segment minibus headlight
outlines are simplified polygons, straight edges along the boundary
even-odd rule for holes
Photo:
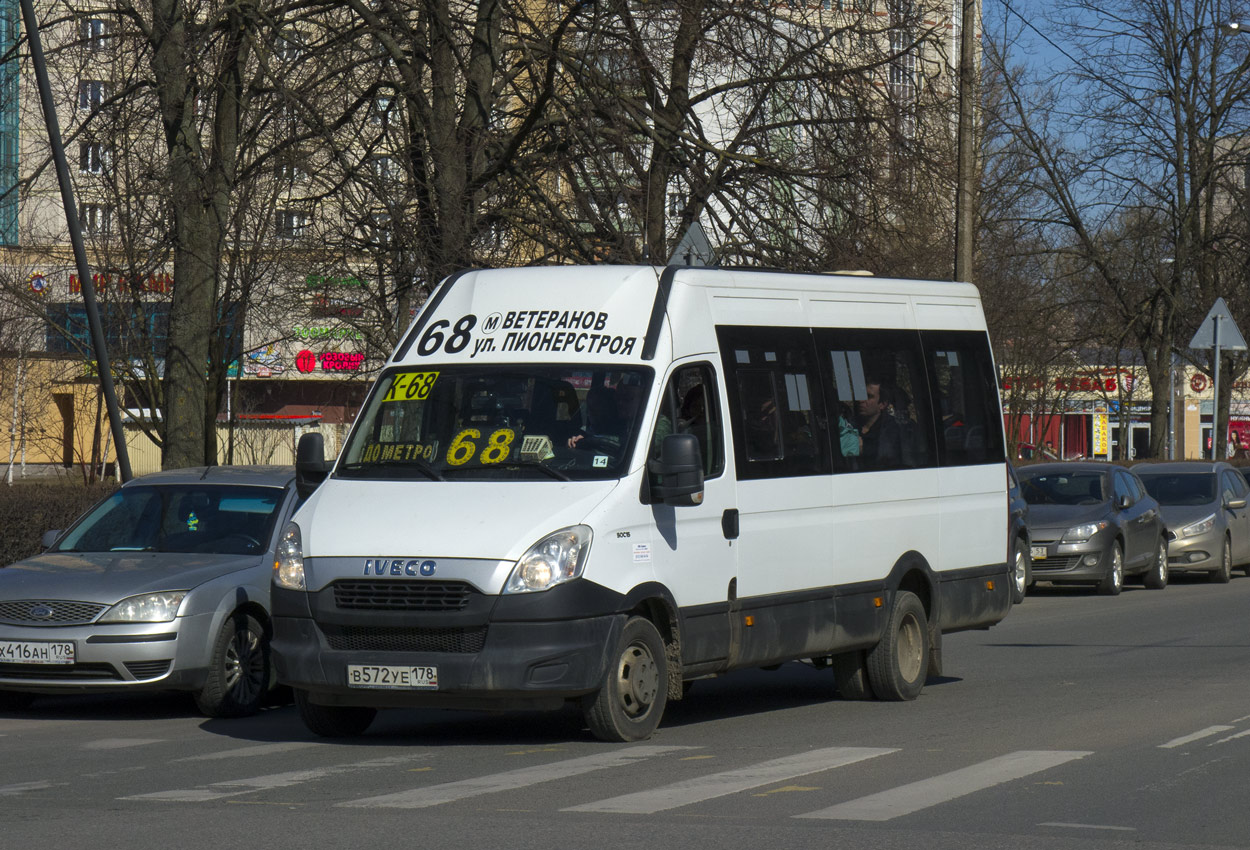
[[[593,534],[589,526],[579,525],[557,531],[545,537],[529,548],[518,561],[504,587],[504,593],[520,593],[542,591],[581,576],[588,554]]]
[[[283,588],[295,590],[304,590],[306,586],[302,553],[301,531],[296,523],[290,521],[285,528],[276,549],[273,580],[276,585]]]

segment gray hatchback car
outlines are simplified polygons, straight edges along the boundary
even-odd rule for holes
[[[1031,536],[1031,579],[1056,583],[1094,584],[1102,594],[1119,595],[1126,575],[1141,574],[1145,587],[1159,589],[1168,585],[1168,534],[1158,504],[1131,471],[1111,464],[1090,462],[1062,462],[1026,466],[1017,470],[1023,494],[1029,505],[1028,526]]]
[[[1132,469],[1140,477],[1149,493],[1159,502],[1165,521],[1173,535],[1169,548],[1169,568],[1173,571],[1204,572],[1212,582],[1227,583],[1235,566],[1250,565],[1250,507],[1246,504],[1250,489],[1241,475],[1228,463],[1203,461],[1177,461],[1173,462],[1139,464]]]
[[[242,716],[258,710],[272,682],[269,649],[270,581],[277,537],[295,508],[294,469],[287,467],[211,467],[155,473],[129,482],[89,510],[68,531],[45,534],[45,552],[0,569],[0,708],[20,708],[39,694],[175,689],[191,691],[201,711],[211,716]]]

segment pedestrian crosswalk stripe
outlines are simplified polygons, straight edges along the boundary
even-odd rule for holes
[[[822,810],[795,816],[801,818],[848,820],[883,821],[908,814],[1090,755],[1089,751],[1018,751],[965,768],[836,805]]]
[[[897,751],[885,748],[832,747],[780,758],[737,769],[695,778],[658,788],[567,808],[562,811],[647,814],[683,806],[756,788],[776,782],[840,767]]]
[[[598,770],[623,766],[633,762],[673,752],[698,749],[694,747],[642,745],[593,755],[507,771],[482,777],[339,803],[338,806],[373,808],[424,808],[481,795],[516,789],[550,781],[571,777]]]
[[[1214,725],[1185,736],[1179,737],[1160,745],[1159,748],[1176,748],[1192,742],[1224,732],[1233,729],[1233,726],[1225,725]]]
[[[44,780],[33,781],[4,786],[0,786],[0,797],[9,796],[14,796],[18,794],[33,791],[44,790],[50,788],[55,787],[56,783]]]
[[[403,756],[381,758],[367,761],[285,772],[250,778],[224,781],[193,789],[170,790],[118,798],[128,800],[149,800],[183,802],[206,802],[305,783],[344,773],[396,766],[431,756],[430,752]]]
[[[324,745],[317,742],[278,742],[216,751],[204,754],[173,759],[177,762],[200,761],[231,759],[243,757],[266,756],[274,754]]]

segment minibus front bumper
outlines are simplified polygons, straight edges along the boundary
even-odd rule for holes
[[[314,703],[328,705],[386,707],[428,707],[472,709],[558,708],[564,700],[596,691],[603,682],[611,648],[615,646],[626,617],[613,612],[559,620],[509,620],[469,618],[462,625],[439,618],[432,625],[406,617],[375,618],[370,622],[333,622],[295,614],[302,594],[275,588],[274,636],[271,647],[280,682],[307,692]],[[437,684],[420,683],[418,687],[349,684],[351,668],[434,668]]]

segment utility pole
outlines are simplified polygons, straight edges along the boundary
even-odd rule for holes
[[[973,238],[975,219],[977,176],[975,134],[975,121],[977,94],[977,81],[975,57],[978,0],[954,0],[962,5],[958,83],[959,102],[955,232],[955,281],[972,281],[974,251]]]

